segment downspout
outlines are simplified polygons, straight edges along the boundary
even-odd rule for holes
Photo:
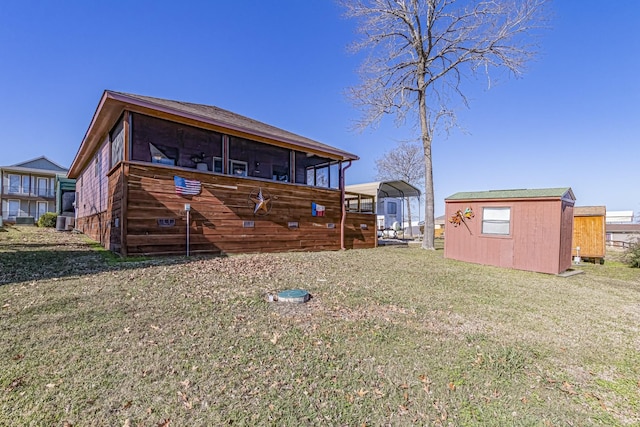
[[[340,179],[341,199],[341,208],[342,212],[341,219],[341,250],[345,250],[344,237],[344,230],[346,217],[345,198],[345,171],[350,167],[353,161],[349,160],[348,165],[341,169]]]

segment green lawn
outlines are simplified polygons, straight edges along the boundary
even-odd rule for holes
[[[30,227],[14,227],[0,233],[0,425],[207,426],[211,425],[338,426],[426,425],[541,426],[640,425],[640,271],[614,262],[579,267],[586,273],[568,278],[476,265],[444,259],[442,251],[425,251],[413,246],[330,252],[152,259],[117,262],[80,235]],[[313,297],[307,304],[268,303],[266,294],[292,288],[306,288]]]

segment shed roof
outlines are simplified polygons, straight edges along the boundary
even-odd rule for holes
[[[389,197],[399,198],[410,197],[420,197],[421,193],[419,189],[403,180],[394,180],[392,181],[379,181],[359,184],[347,185],[345,188],[346,191],[368,195],[382,198]]]
[[[574,207],[574,217],[579,216],[606,216],[606,206],[582,206],[580,207]]]
[[[575,200],[575,197],[570,187],[562,187],[558,188],[528,189],[496,190],[473,192],[458,192],[446,198],[445,200],[482,200],[505,199],[564,199]]]
[[[157,114],[171,120],[196,126],[200,124],[239,136],[252,136],[257,137],[262,141],[276,145],[300,148],[302,150],[338,160],[359,160],[358,156],[328,145],[211,105],[197,104],[106,90],[103,95],[95,112],[84,138],[69,170],[69,177],[76,178],[88,162],[99,146],[105,133],[109,131],[123,111],[127,110],[144,114]]]

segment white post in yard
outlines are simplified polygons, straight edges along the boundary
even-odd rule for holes
[[[187,222],[186,229],[186,255],[188,258],[189,254],[189,238],[190,218],[190,204],[185,204],[184,209],[185,207],[186,215],[186,224]]]

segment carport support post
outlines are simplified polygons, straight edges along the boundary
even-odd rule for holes
[[[188,258],[189,254],[189,248],[190,242],[189,243],[190,214],[190,204],[185,204],[184,208],[186,212],[186,255]]]

